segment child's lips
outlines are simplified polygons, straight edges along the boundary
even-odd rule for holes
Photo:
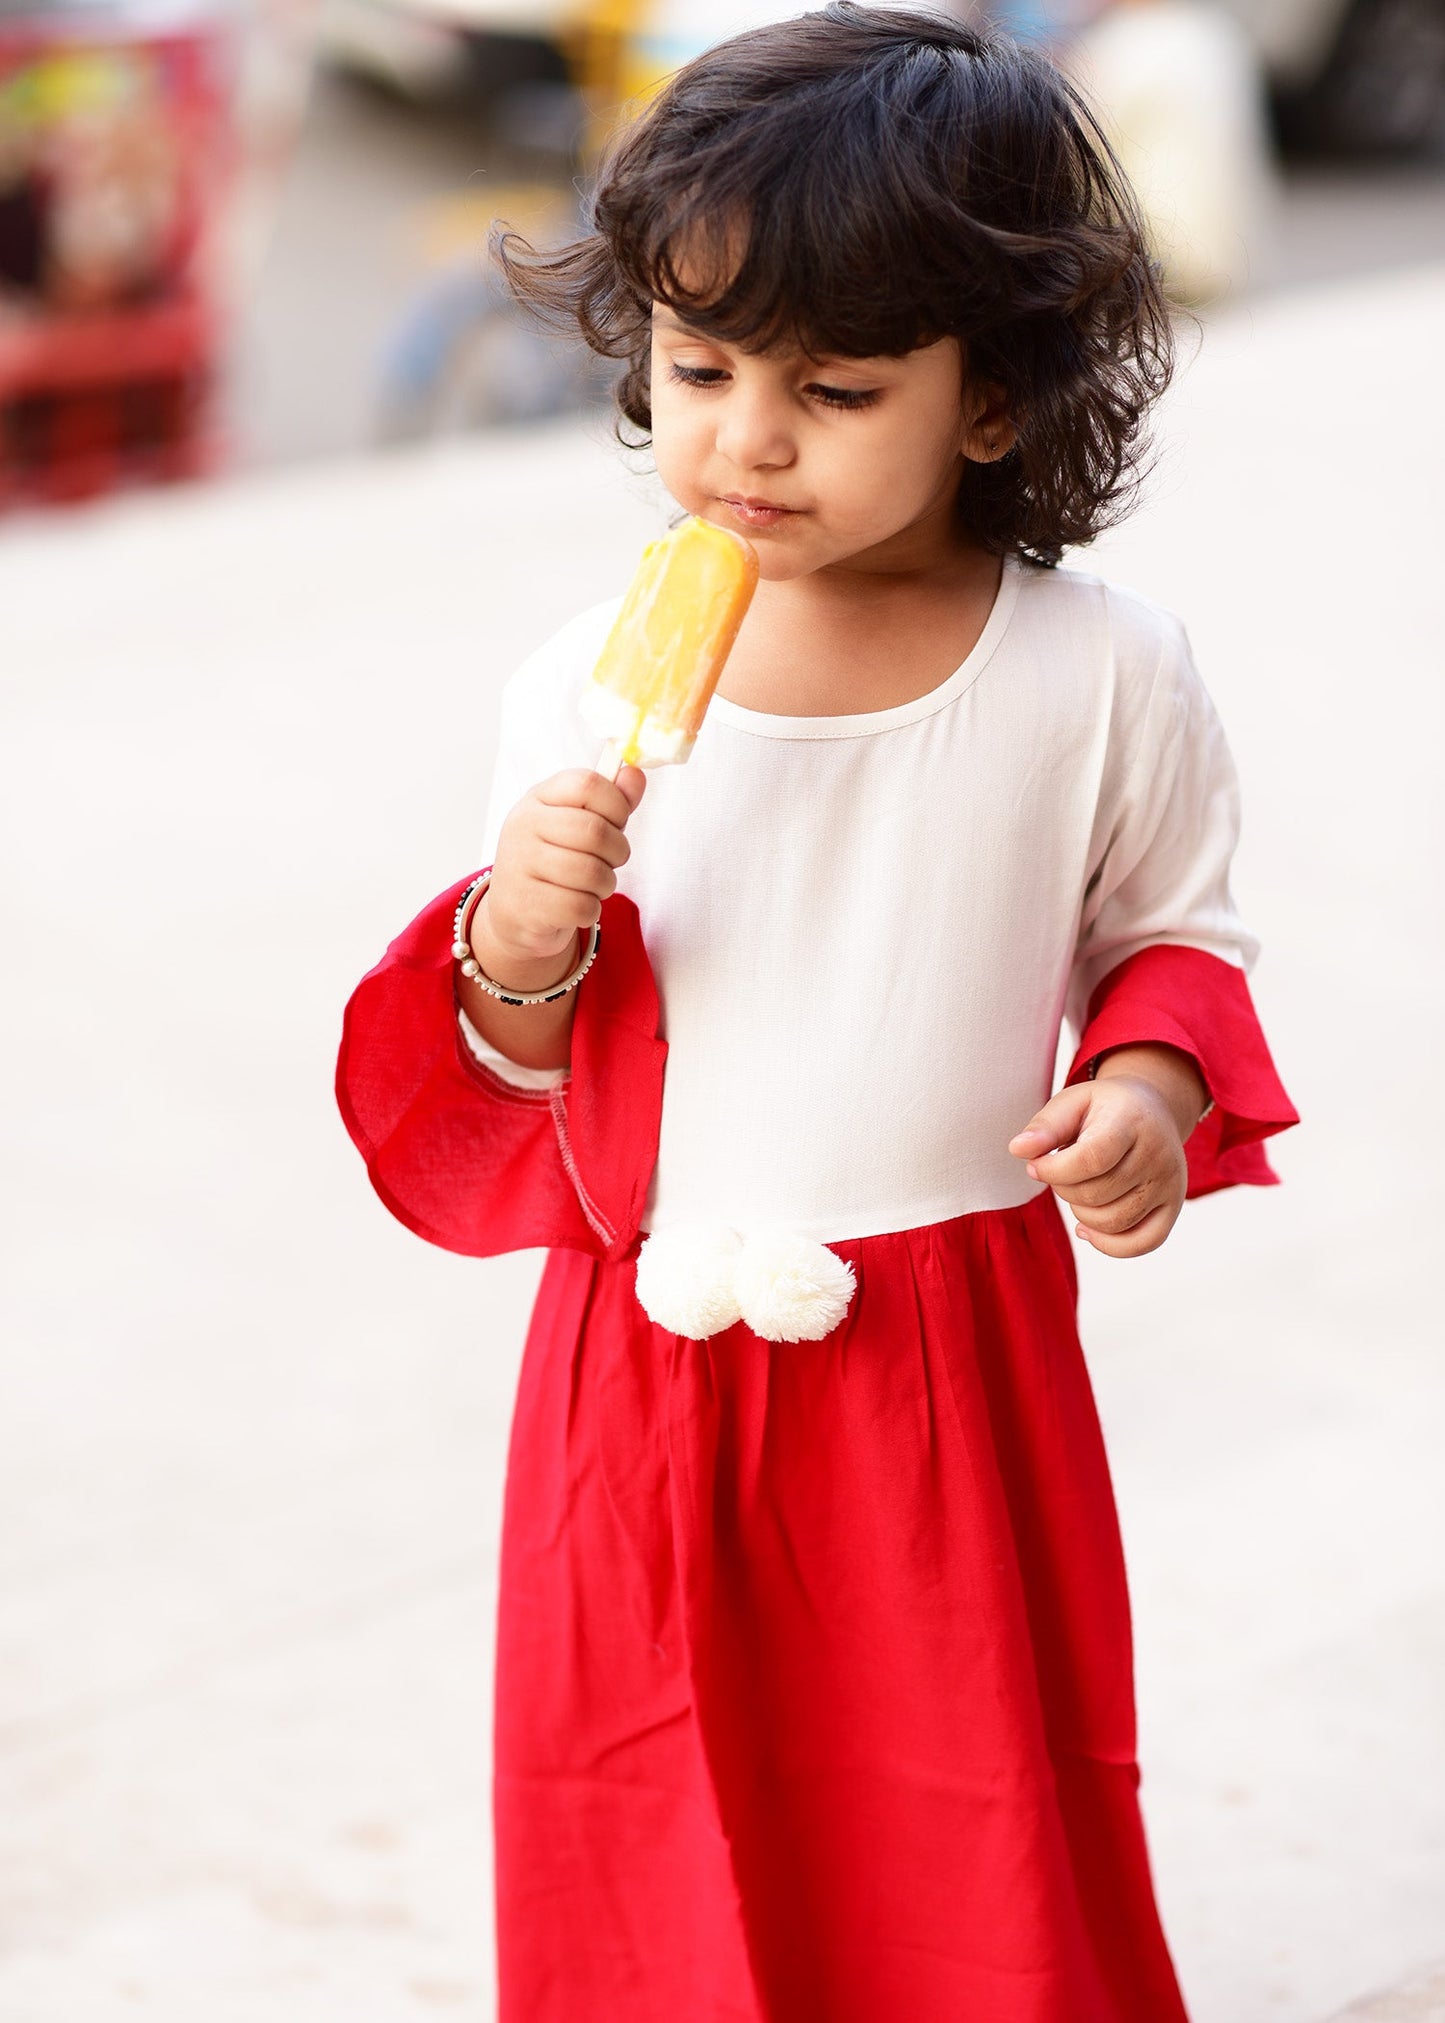
[[[799,509],[787,507],[772,501],[736,496],[727,496],[718,500],[741,524],[757,529],[776,525],[787,519],[801,516]]]

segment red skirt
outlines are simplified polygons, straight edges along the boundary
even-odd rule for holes
[[[1139,1809],[1129,1603],[1111,1480],[1076,1326],[1075,1261],[1055,1198],[832,1245],[858,1280],[847,1317],[821,1342],[768,1342],[741,1324],[698,1342],[651,1324],[633,1292],[635,1253],[611,1260],[561,1248],[550,1251],[525,1350],[512,1427],[500,1574],[494,1789],[500,2023],[1088,2023],[1181,2023],[1185,2013],[1156,1911]]]
[[[465,880],[433,900],[359,983],[347,1007],[337,1066],[337,1101],[375,1189],[396,1217],[428,1240],[471,1257],[541,1246],[550,1252],[525,1351],[512,1429],[501,1560],[494,1791],[501,2023],[1157,2023],[1180,2023],[1185,2014],[1158,1921],[1138,1809],[1129,1607],[1112,1487],[1076,1326],[1073,1253],[1055,1197],[829,1246],[853,1266],[857,1287],[842,1323],[821,1342],[766,1341],[740,1323],[699,1343],[652,1324],[635,1298],[634,1267],[658,1140],[666,1046],[636,906],[620,893],[603,902],[607,950],[579,990],[566,1089],[520,1089],[474,1061],[456,1028],[451,919]],[[1148,1040],[1182,1049],[1199,1063],[1215,1106],[1187,1141],[1190,1195],[1275,1180],[1262,1141],[1295,1122],[1239,970],[1206,951],[1161,944],[1128,955],[1096,987],[1068,1081],[1108,1047]]]

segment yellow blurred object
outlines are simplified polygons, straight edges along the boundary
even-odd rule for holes
[[[578,7],[562,31],[561,44],[590,113],[583,144],[584,159],[593,161],[614,130],[641,111],[670,73],[659,64],[646,32],[658,16],[657,0],[590,0]]]
[[[592,116],[583,149],[590,160],[615,130],[644,110],[668,79],[702,52],[739,33],[796,16],[801,10],[797,0],[582,0],[570,18],[562,44]]]
[[[598,769],[612,777],[623,762],[649,766],[684,762],[689,755],[757,584],[759,563],[753,547],[740,536],[694,517],[647,547],[580,701],[583,716],[610,745]]]

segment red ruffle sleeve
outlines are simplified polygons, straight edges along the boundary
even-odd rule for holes
[[[577,989],[569,1074],[552,1089],[523,1088],[502,1079],[472,1055],[459,1031],[453,981],[452,926],[466,878],[431,902],[360,982],[346,1006],[334,1086],[342,1117],[382,1201],[403,1224],[426,1240],[467,1255],[486,1256],[523,1248],[565,1246],[615,1260],[635,1242],[657,1151],[666,1045],[658,1036],[659,1003],[634,901],[616,893],[603,902],[597,959]]]
[[[1066,1086],[1087,1078],[1092,1060],[1110,1047],[1151,1042],[1169,1044],[1191,1054],[1201,1071],[1214,1105],[1186,1140],[1190,1198],[1236,1184],[1278,1184],[1261,1141],[1300,1120],[1277,1074],[1242,969],[1205,950],[1161,943],[1135,952],[1106,973],[1093,990],[1077,1052],[1066,1079]]]

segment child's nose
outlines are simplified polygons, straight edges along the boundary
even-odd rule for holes
[[[765,394],[738,389],[728,393],[718,419],[716,442],[719,454],[738,470],[779,467],[793,461],[793,444],[780,403]]]

